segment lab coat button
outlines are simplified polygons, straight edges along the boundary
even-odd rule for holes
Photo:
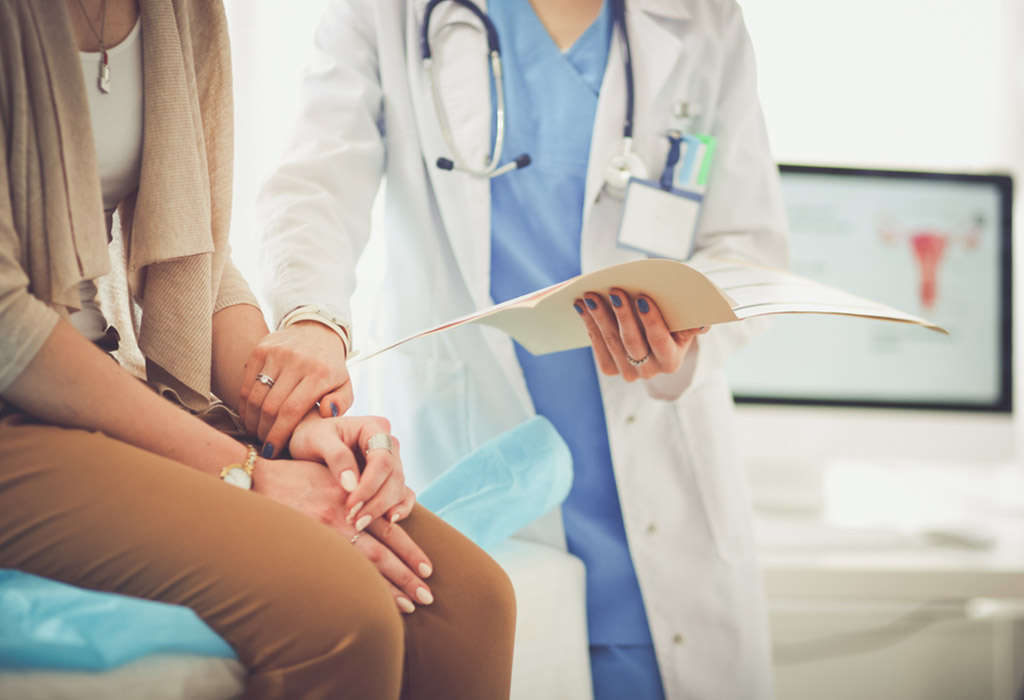
[[[673,640],[674,644],[679,645],[683,644],[684,642],[684,638],[681,634],[678,634],[674,635]]]
[[[647,526],[647,533],[652,534],[656,533],[657,529],[656,524],[652,523]]]

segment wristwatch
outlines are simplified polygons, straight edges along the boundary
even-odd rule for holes
[[[220,477],[224,482],[246,490],[251,490],[253,483],[252,474],[255,461],[257,456],[257,452],[254,446],[249,445],[246,460],[242,463],[230,464],[222,469],[220,473]]]

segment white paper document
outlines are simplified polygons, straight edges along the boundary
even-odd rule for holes
[[[597,270],[419,332],[381,348],[362,353],[349,364],[360,362],[414,339],[470,323],[482,323],[502,330],[536,356],[590,345],[588,334],[572,303],[588,292],[606,294],[613,286],[631,295],[646,294],[656,302],[669,328],[674,331],[780,313],[812,313],[847,315],[914,324],[943,333],[948,331],[927,320],[785,271],[720,259],[705,259],[684,263],[667,259],[642,259]]]

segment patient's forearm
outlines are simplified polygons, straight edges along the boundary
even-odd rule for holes
[[[227,464],[243,461],[246,451],[241,444],[167,401],[136,379],[64,321],[60,321],[26,369],[3,394],[3,398],[27,413],[50,424],[96,431],[215,475]]]
[[[261,311],[256,307],[246,304],[239,304],[224,308],[213,316],[213,341],[212,374],[211,380],[213,393],[231,408],[237,411],[240,394],[241,384],[245,370],[245,364],[250,354],[262,338],[268,335],[269,331]]]

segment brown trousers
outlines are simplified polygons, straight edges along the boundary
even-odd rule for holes
[[[260,495],[239,490],[179,464],[99,434],[39,424],[21,415],[0,419],[0,568],[14,568],[76,585],[188,606],[231,645],[250,672],[244,698],[387,700],[391,698],[492,700],[509,696],[515,611],[514,595],[506,574],[486,554],[434,515],[419,507],[401,524],[430,557],[436,572],[428,579],[436,602],[401,616],[381,575],[364,555],[328,527]]]

